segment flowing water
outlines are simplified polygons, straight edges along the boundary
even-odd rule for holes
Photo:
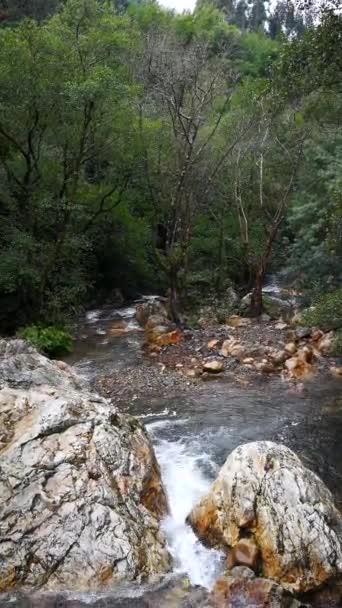
[[[175,563],[175,572],[187,573],[192,583],[210,587],[221,567],[221,556],[219,552],[206,549],[201,545],[185,522],[185,518],[199,497],[205,493],[229,453],[240,444],[248,441],[266,439],[282,442],[294,449],[307,465],[316,471],[335,494],[337,501],[342,500],[342,403],[339,380],[321,376],[309,382],[299,391],[278,379],[264,380],[253,386],[239,386],[223,379],[205,384],[200,392],[164,395],[151,399],[138,398],[127,406],[128,411],[143,420],[153,440],[170,504],[170,513],[163,525]],[[134,319],[134,307],[117,310],[104,309],[88,313],[73,355],[69,360],[80,372],[91,378],[117,367],[124,371],[125,367],[141,365],[143,356],[141,348],[142,335]],[[127,323],[125,330],[115,330],[115,324],[123,320]]]

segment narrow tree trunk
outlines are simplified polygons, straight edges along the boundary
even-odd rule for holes
[[[170,288],[169,293],[169,307],[170,315],[172,320],[177,326],[181,326],[181,321],[179,313],[179,297],[178,290],[176,284],[173,283]]]
[[[222,287],[224,280],[224,269],[225,253],[224,232],[224,228],[223,213],[222,213],[220,229],[219,235],[218,254],[218,269],[216,279],[216,293],[219,295],[222,291]]]
[[[262,290],[264,278],[264,273],[259,271],[256,276],[256,280],[254,288],[252,293],[251,304],[251,314],[256,317],[261,315],[263,310]]]

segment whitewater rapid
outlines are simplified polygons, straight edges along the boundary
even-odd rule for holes
[[[184,439],[173,441],[155,438],[157,431],[163,426],[171,424],[169,420],[160,420],[146,425],[147,429],[154,440],[156,454],[161,470],[162,477],[168,496],[170,512],[162,524],[168,543],[170,552],[174,560],[174,571],[187,575],[193,585],[200,585],[211,588],[223,565],[223,554],[218,551],[205,548],[200,542],[185,521],[192,508],[209,489],[211,481],[204,472],[203,468],[216,468],[208,456],[201,451],[199,442],[195,440],[189,442]],[[184,423],[184,420],[176,420],[175,424]]]

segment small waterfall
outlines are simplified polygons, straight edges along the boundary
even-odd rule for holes
[[[161,469],[162,476],[168,495],[170,507],[170,515],[164,520],[163,528],[168,540],[170,550],[175,562],[175,571],[186,574],[194,585],[198,584],[210,588],[217,577],[222,565],[222,552],[205,548],[196,537],[189,526],[185,524],[185,519],[197,501],[208,491],[211,481],[204,475],[200,465],[205,463],[206,455],[198,452],[198,445],[188,445],[182,440],[172,442],[165,440],[159,440],[155,447],[156,453]],[[149,426],[153,428],[153,423]]]

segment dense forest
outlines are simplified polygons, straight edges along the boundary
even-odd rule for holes
[[[105,299],[118,290],[127,298],[152,291],[169,295],[175,322],[193,299],[223,293],[231,284],[243,294],[253,289],[251,313],[259,316],[262,310],[262,288],[267,273],[283,268],[299,288],[307,305],[318,300],[329,318],[333,309],[341,322],[342,226],[342,14],[330,3],[317,7],[316,3],[218,0],[212,3],[199,0],[195,12],[179,14],[162,8],[155,2],[81,0],[49,1],[0,0],[0,322],[2,331],[9,332],[33,323],[62,325],[95,299]]]

